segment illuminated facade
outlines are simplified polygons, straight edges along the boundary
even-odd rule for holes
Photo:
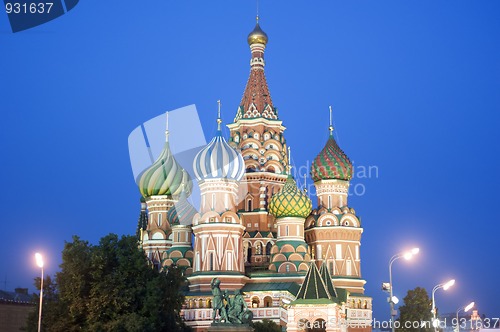
[[[318,194],[315,209],[305,190],[298,187],[292,175],[287,146],[284,134],[285,128],[272,101],[265,75],[264,54],[268,39],[258,23],[248,37],[251,54],[250,73],[244,93],[233,122],[227,125],[231,133],[227,139],[222,136],[220,115],[217,119],[218,130],[209,144],[199,151],[193,162],[194,176],[201,190],[201,203],[197,210],[186,200],[192,189],[192,178],[177,163],[168,146],[168,131],[165,147],[157,161],[140,176],[139,187],[144,200],[140,221],[141,245],[147,256],[157,268],[174,264],[184,269],[189,283],[183,315],[187,323],[198,331],[204,331],[210,326],[212,316],[210,282],[216,276],[221,280],[221,289],[242,289],[248,305],[253,312],[255,320],[270,319],[291,331],[301,331],[313,326],[318,331],[369,331],[371,319],[371,298],[364,295],[364,282],[362,278],[360,248],[363,229],[354,209],[348,206],[348,190],[353,171],[351,162],[335,141],[331,124],[329,137],[324,148],[313,161],[310,173]]]

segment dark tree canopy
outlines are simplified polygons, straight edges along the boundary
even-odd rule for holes
[[[427,292],[424,288],[416,287],[415,289],[409,290],[404,299],[404,305],[399,308],[400,314],[398,321],[399,325],[398,332],[428,332],[433,331],[431,323],[432,319],[431,308],[431,301]]]
[[[160,273],[151,267],[142,251],[138,248],[136,236],[124,236],[119,239],[117,235],[111,234],[102,238],[98,245],[93,245],[74,236],[72,242],[66,243],[62,255],[61,271],[56,274],[55,282],[48,277],[44,281],[44,299],[42,325],[42,331],[53,332],[90,331],[94,332],[107,331],[125,332],[170,331],[189,331],[179,314],[185,297],[179,292],[184,280],[181,270],[173,266]],[[38,307],[27,321],[27,331],[36,331]],[[39,278],[35,281],[39,289],[40,283]]]
[[[254,332],[280,332],[282,331],[281,326],[268,319],[263,319],[262,322],[255,322],[251,323],[252,327],[254,328]]]

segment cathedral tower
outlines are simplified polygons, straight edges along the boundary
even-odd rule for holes
[[[148,216],[148,221],[146,229],[141,235],[142,247],[146,254],[156,268],[161,268],[163,264],[164,252],[169,249],[172,243],[170,238],[171,234],[171,226],[167,219],[167,212],[178,200],[180,193],[184,190],[189,194],[192,189],[192,181],[189,175],[180,165],[175,159],[171,151],[169,144],[168,117],[167,112],[167,129],[165,133],[166,139],[163,149],[156,161],[141,174],[139,181],[139,188],[147,206]]]
[[[285,273],[301,271],[307,271],[310,258],[308,251],[308,246],[304,239],[304,225],[305,219],[311,212],[312,206],[311,201],[304,192],[297,188],[296,183],[291,174],[291,165],[287,166],[288,177],[285,184],[281,190],[276,194],[272,198],[269,205],[269,213],[273,215],[276,219],[277,231],[277,240],[275,245],[271,249],[271,263],[268,269],[280,273]]]
[[[237,214],[237,203],[239,183],[243,177],[245,168],[243,159],[240,153],[228,144],[222,135],[219,103],[219,115],[217,119],[217,132],[214,138],[196,156],[193,164],[196,177],[199,184],[201,194],[200,213],[193,217],[193,231],[195,236],[194,251],[194,264],[193,275],[189,278],[190,286],[190,291],[210,291],[210,283],[213,277],[217,277],[221,280],[223,287],[229,289],[241,289],[248,278],[244,274],[243,248],[242,237],[245,228]]]
[[[270,260],[270,250],[276,239],[276,225],[273,217],[268,214],[268,205],[270,197],[281,189],[287,178],[285,168],[287,164],[286,143],[283,133],[285,129],[278,117],[278,113],[273,104],[264,71],[265,64],[264,53],[268,40],[267,34],[261,29],[257,18],[256,26],[247,39],[251,52],[250,73],[234,122],[228,125],[230,132],[230,145],[240,148],[244,161],[246,171],[242,182],[237,209],[242,217],[243,225],[247,228],[244,237],[245,264],[250,270],[255,267],[268,267]]]
[[[164,254],[164,265],[169,266],[175,264],[184,270],[185,275],[190,275],[193,271],[192,267],[193,263],[192,232],[191,225],[194,217],[197,213],[196,209],[187,201],[187,196],[185,190],[182,190],[178,202],[167,211],[167,222],[171,225],[172,237],[171,235],[172,242],[171,246]]]
[[[312,247],[311,252],[314,251],[313,258],[326,264],[333,278],[335,286],[346,289],[351,292],[363,294],[365,281],[361,279],[360,262],[360,241],[363,230],[354,209],[348,207],[348,189],[353,170],[352,163],[336,142],[333,135],[333,128],[330,115],[329,137],[323,149],[314,160],[311,167],[311,173],[317,193],[318,201],[318,206],[306,220],[306,240]]]

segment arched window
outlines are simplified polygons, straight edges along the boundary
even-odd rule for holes
[[[314,322],[311,331],[314,332],[325,332],[326,330],[326,321],[320,318],[315,321]]]
[[[273,302],[271,297],[270,296],[266,296],[264,299],[264,307],[268,307],[266,308],[272,307],[272,302]]]
[[[253,297],[252,300],[252,307],[254,308],[258,308],[260,304],[260,299],[257,297]]]
[[[248,247],[247,252],[247,262],[250,263],[251,263],[252,249],[251,247]]]
[[[215,194],[212,194],[212,209],[215,209]]]
[[[160,212],[158,215],[158,226],[161,227],[162,225],[162,215]]]
[[[209,271],[213,271],[213,254],[214,253],[210,252],[208,258],[208,269]]]
[[[256,255],[262,255],[262,245],[261,243],[257,243],[256,246]]]
[[[271,250],[272,246],[271,242],[268,242],[266,245],[266,254],[268,257],[271,253]]]
[[[297,325],[298,329],[298,331],[302,332],[306,332],[310,331],[312,324],[307,320],[303,318],[304,319],[300,319]]]
[[[210,298],[207,298],[206,301],[206,308],[210,308],[212,307],[212,303]]]
[[[249,199],[247,201],[247,211],[251,211],[253,210],[253,206],[252,201],[253,200]]]
[[[332,207],[332,201],[331,196],[328,196],[328,209],[331,209]]]

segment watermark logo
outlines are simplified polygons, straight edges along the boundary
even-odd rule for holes
[[[78,4],[79,0],[47,0],[43,1],[39,0],[4,0],[4,8],[9,20],[11,28],[14,33],[29,29],[46,23],[55,19],[63,15],[71,10]]]
[[[378,166],[374,165],[358,165],[353,161],[353,176],[350,182],[348,196],[364,196],[367,191],[367,180],[379,179],[379,170]],[[294,172],[294,177],[297,179],[303,179],[309,176],[312,164],[313,162],[309,161],[305,164],[291,170]],[[316,194],[316,188],[314,184],[309,182],[304,185],[308,192],[313,196],[317,195]],[[327,167],[325,166],[319,166],[322,167]]]
[[[227,174],[234,166],[243,167],[241,154],[229,153],[224,152],[225,147],[211,142],[208,147],[195,104],[191,105],[156,116],[134,129],[129,136],[128,143],[130,160],[135,181],[139,187],[141,176],[159,157],[165,147],[165,133],[168,121],[169,150],[176,162],[189,174],[192,180],[193,188],[190,194],[189,201],[196,208],[200,207],[201,195],[195,174],[195,166],[199,174],[201,169],[207,171],[202,173],[210,177],[214,174]],[[367,190],[365,180],[375,179],[379,177],[379,168],[374,165],[366,166],[353,164],[353,176],[347,194],[351,196],[364,196]],[[305,164],[291,169],[300,189],[307,189],[308,194],[316,197],[316,186],[311,182],[301,183],[301,180],[308,177],[311,169],[311,160]],[[261,183],[251,185],[245,181],[240,181],[237,196],[234,203],[238,206],[247,198],[249,191],[262,193]],[[163,186],[164,182],[158,181],[153,183],[155,191]],[[257,206],[248,207],[245,203],[245,211],[254,211]],[[195,162],[195,157],[203,148],[202,156]],[[204,201],[205,205],[215,200],[212,195],[209,202]],[[176,174],[167,174],[165,178],[172,178]],[[262,198],[257,204],[262,204]],[[267,195],[266,187],[263,192]],[[199,162],[203,164],[193,165]],[[213,133],[209,137],[214,137]],[[271,196],[267,196],[268,201]],[[268,205],[264,204],[264,208]]]
[[[200,189],[197,183],[194,168],[195,157],[207,144],[195,104],[184,107],[170,111],[151,119],[134,129],[129,136],[128,141],[129,153],[132,170],[136,184],[139,186],[141,176],[159,157],[165,146],[165,133],[168,121],[169,148],[176,162],[191,176],[193,187],[189,199],[190,203],[196,208],[200,206],[201,196]],[[238,158],[239,153],[223,155],[219,148],[215,148],[213,154],[210,149],[203,153],[204,161],[210,168],[212,174],[226,174],[230,164],[238,163],[241,167],[245,167]],[[244,193],[248,192],[245,182],[239,182],[239,192]],[[238,195],[235,202],[236,206],[245,199],[245,195]],[[153,185],[162,187],[163,183],[156,183]],[[213,155],[208,156],[209,152]]]

